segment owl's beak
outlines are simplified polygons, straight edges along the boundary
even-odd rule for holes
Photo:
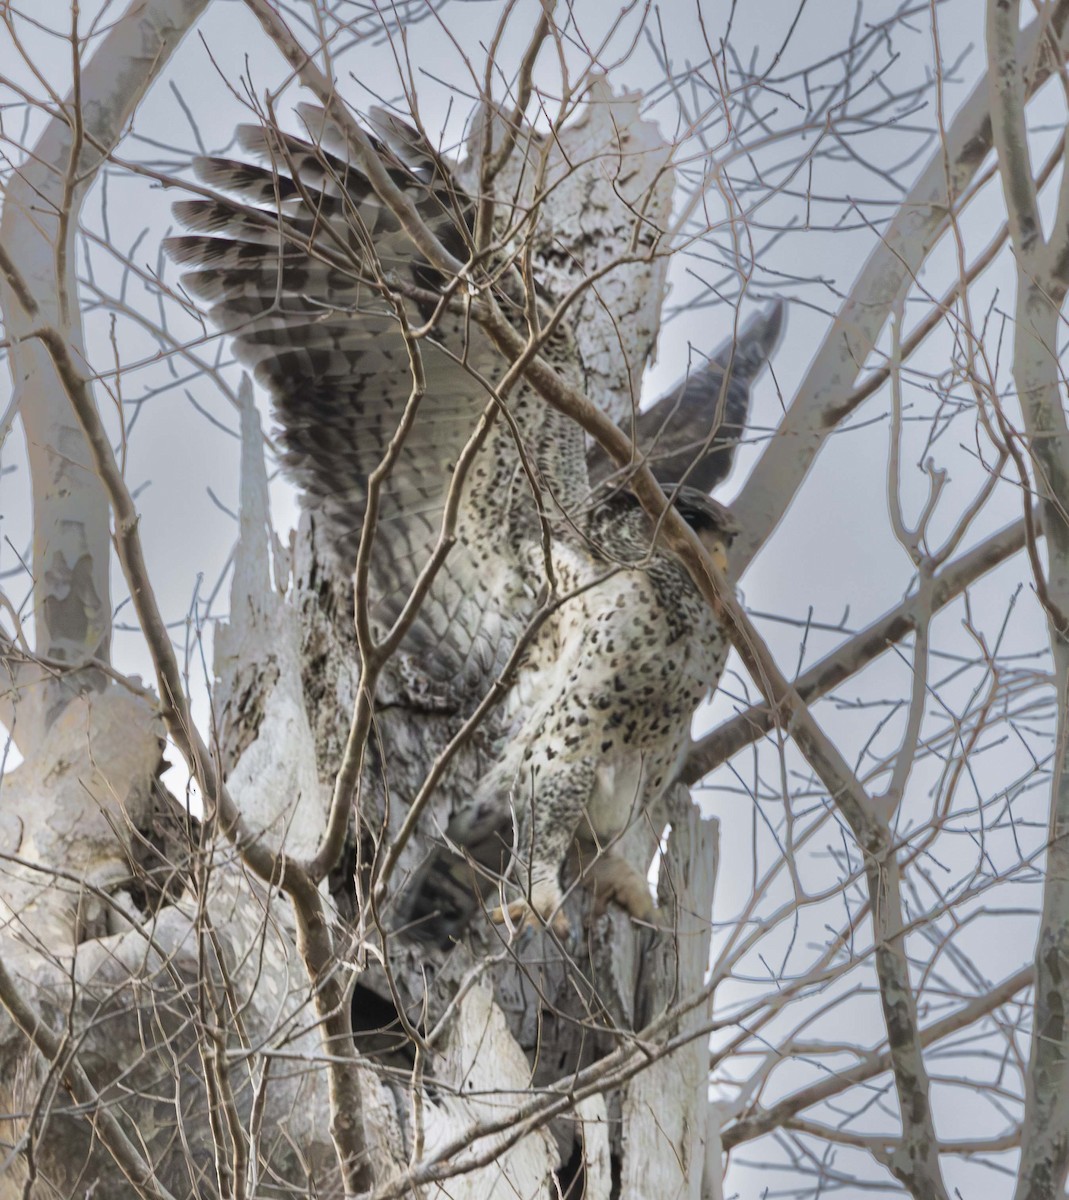
[[[710,534],[700,537],[712,561],[722,575],[728,575],[728,563],[726,543],[718,536]]]

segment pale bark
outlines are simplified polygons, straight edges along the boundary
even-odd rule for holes
[[[214,691],[222,758],[231,791],[244,797],[241,809],[250,835],[275,850],[304,861],[314,854],[325,828],[329,800],[318,778],[314,743],[303,697],[298,627],[286,602],[290,565],[271,526],[260,420],[253,401],[251,381],[246,376],[239,391],[242,432],[242,495],[239,542],[235,560],[229,621],[217,628],[213,642],[216,683]]]
[[[1044,236],[1036,183],[1029,152],[1024,89],[1009,64],[1020,18],[1020,5],[1013,0],[989,0],[986,13],[992,120],[1001,181],[1018,268],[1013,351],[1013,374],[1040,505],[1047,552],[1047,565],[1036,563],[1035,587],[1046,611],[1053,660],[1058,719],[1053,761],[1045,881],[1035,964],[1035,1006],[1026,1088],[1017,1200],[1035,1200],[1064,1193],[1069,1167],[1069,973],[1069,621],[1069,519],[1069,432],[1062,397],[1062,378],[1057,357],[1060,313],[1069,285],[1066,263],[1069,213],[1069,183],[1064,174],[1050,238]]]
[[[265,1175],[260,1194],[273,1195],[314,1181],[329,1196],[338,1161],[329,1131],[328,1073],[315,1065],[321,1051],[308,975],[297,949],[293,916],[277,895],[243,871],[225,845],[188,847],[187,858],[200,858],[197,889],[147,922],[126,888],[135,887],[124,846],[147,824],[160,753],[158,718],[144,699],[113,685],[106,693],[70,702],[43,743],[43,752],[4,779],[5,811],[19,814],[15,863],[4,879],[7,911],[5,961],[21,998],[46,1026],[71,1029],[77,1040],[41,1060],[8,1024],[3,1027],[5,1111],[31,1113],[38,1088],[48,1089],[46,1069],[63,1071],[68,1054],[78,1054],[71,1081],[83,1069],[118,1130],[136,1130],[152,1172],[140,1195],[182,1194],[190,1170],[215,1170],[220,1186],[255,1167]],[[237,554],[231,636],[235,641],[267,632],[267,612],[283,668],[244,729],[236,719],[234,736],[254,745],[260,735],[289,731],[286,761],[301,760],[302,747],[293,725],[291,697],[301,689],[295,655],[285,656],[285,611],[261,571],[269,547],[260,433],[254,410],[245,409],[244,537]],[[11,1141],[27,1138],[43,1185],[73,1188],[88,1169],[100,1196],[126,1196],[130,1172],[103,1128],[96,1149],[88,1139],[93,1125],[54,1100],[44,1129],[14,1121]],[[231,780],[235,801],[271,834],[292,815],[296,793],[264,788],[256,775]],[[376,1082],[370,1079],[367,1128],[374,1146],[394,1136],[379,1115],[391,1111]],[[23,1177],[17,1169],[0,1177],[0,1195],[22,1195]],[[235,1132],[225,1133],[217,1118],[223,1110],[233,1114]],[[269,589],[249,596],[240,589],[252,581]],[[88,1104],[84,1091],[67,1081],[74,1100]],[[250,1115],[259,1110],[258,1129],[248,1129]],[[221,1039],[215,1024],[228,1013]],[[200,1194],[215,1194],[205,1179]],[[91,822],[86,801],[99,812]]]
[[[63,337],[77,362],[87,366],[76,284],[76,240],[80,206],[108,153],[118,141],[144,94],[209,0],[134,0],[126,14],[117,19],[88,64],[74,63],[77,86],[6,186],[0,223],[0,240],[37,305],[31,314],[10,279],[0,280],[0,298],[10,350],[14,397],[25,431],[34,491],[33,564],[37,652],[78,669],[95,658],[108,661],[111,631],[109,508],[102,486],[93,468],[82,433],[44,345],[27,334],[50,325]],[[36,683],[13,728],[24,756],[29,754],[46,727],[52,709],[80,687],[77,677],[69,682],[25,668],[18,672],[18,693]],[[89,679],[103,687],[103,677],[90,673]]]
[[[495,191],[509,202],[508,225],[525,233],[524,221],[536,220],[531,238],[541,281],[560,299],[577,292],[568,319],[574,328],[584,390],[614,422],[623,423],[638,406],[644,370],[655,356],[671,250],[667,231],[676,181],[671,149],[654,123],[641,117],[639,94],[614,95],[604,75],[594,74],[562,101],[552,141],[523,134],[495,180]],[[477,185],[487,118],[502,125],[502,116],[480,108],[468,139],[468,159],[459,179],[473,190]],[[569,221],[538,220],[539,212],[568,214]],[[492,132],[492,146],[499,147],[504,134]]]
[[[93,1046],[101,1005],[92,985],[80,996],[77,982],[118,981],[123,973],[94,939],[137,922],[136,908],[125,891],[141,834],[152,825],[162,732],[151,700],[137,689],[127,690],[87,664],[107,661],[111,629],[109,512],[106,497],[66,391],[38,332],[51,329],[81,362],[85,359],[75,283],[75,242],[80,204],[109,150],[117,142],[137,105],[207,0],[182,4],[139,2],[102,38],[91,64],[74,63],[77,88],[5,188],[0,242],[6,253],[0,291],[17,403],[27,438],[34,495],[34,562],[37,651],[53,665],[47,673],[23,662],[9,665],[15,699],[12,728],[25,763],[3,781],[4,852],[12,857],[2,882],[4,956],[11,981],[29,1010],[60,1029],[66,1012],[77,1029],[85,1025],[86,1047],[107,1064],[112,1055]],[[33,1083],[45,1080],[45,1064],[6,1018],[3,1023],[4,1107],[9,1113],[32,1111]],[[71,1170],[90,1128],[57,1114],[48,1145],[37,1144],[35,1126],[26,1129],[38,1169],[52,1162],[62,1173],[68,1154],[55,1152],[68,1135]],[[65,1081],[77,1099],[87,1100],[76,1071]],[[18,1182],[9,1174],[0,1185],[8,1195]],[[96,1040],[104,1042],[111,1034],[103,1020]],[[136,933],[139,955],[145,956],[145,935]]]
[[[1064,1192],[1069,1166],[1069,857],[1069,635],[1064,616],[1069,610],[1069,524],[1065,521],[1069,503],[1069,434],[1061,401],[1062,385],[1055,350],[1059,329],[1059,310],[1052,298],[1064,296],[1066,282],[1039,284],[1023,268],[1018,274],[1013,373],[1029,440],[1042,512],[1048,565],[1045,579],[1038,582],[1046,598],[1058,713],[1050,798],[1049,831],[1043,901],[1035,963],[1035,1007],[1029,1068],[1026,1078],[1026,1104],[1017,1200],[1036,1200]]]
[[[639,1197],[655,1186],[654,1194],[667,1200],[705,1200],[721,1187],[721,1163],[710,1159],[706,1147],[715,1138],[708,1098],[708,1054],[704,1039],[698,1033],[712,1016],[712,996],[689,1013],[670,1034],[694,1030],[692,1043],[642,1072],[628,1086],[622,1107],[624,1150],[621,1195]],[[661,868],[659,898],[668,931],[645,958],[644,970],[649,972],[642,1002],[650,1007],[647,1017],[701,991],[708,965],[710,921],[718,862],[718,823],[702,818],[684,788],[679,788],[668,811],[673,828]]]

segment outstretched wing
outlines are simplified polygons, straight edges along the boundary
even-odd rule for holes
[[[784,302],[776,301],[747,320],[735,336],[726,340],[715,352],[648,409],[637,414],[633,426],[636,448],[646,458],[655,476],[662,482],[683,480],[700,491],[708,493],[727,477],[749,414],[753,381],[769,360],[781,338],[785,319]],[[600,480],[610,474],[612,469],[602,456],[591,463],[591,473]]]
[[[209,318],[232,337],[237,356],[272,395],[287,467],[323,524],[343,566],[353,568],[367,509],[368,479],[392,446],[393,464],[381,487],[371,564],[372,616],[386,627],[397,618],[438,540],[457,462],[485,417],[492,421],[461,489],[455,542],[406,640],[431,675],[446,679],[483,678],[501,664],[539,581],[531,579],[524,546],[537,536],[539,505],[521,465],[520,445],[538,480],[567,508],[588,491],[581,431],[521,386],[507,399],[508,421],[491,395],[506,365],[465,311],[465,286],[431,268],[365,177],[349,160],[345,135],[322,109],[301,105],[307,140],[258,126],[239,129],[239,144],[258,164],[208,156],[195,160],[196,175],[220,195],[177,203],[175,215],[193,234],[167,239],[170,255],[194,268],[182,277],[191,295],[210,303]],[[376,125],[390,144],[375,143],[392,181],[410,198],[422,220],[457,261],[470,260],[472,200],[457,189],[446,163],[405,124],[380,114]],[[414,395],[410,345],[417,344],[426,379],[425,395]],[[419,332],[411,344],[402,323]]]

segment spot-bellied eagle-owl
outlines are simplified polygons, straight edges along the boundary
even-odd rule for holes
[[[508,366],[465,308],[466,288],[491,287],[510,320],[526,335],[530,316],[521,278],[504,253],[476,265],[472,262],[474,201],[458,187],[447,163],[397,118],[373,113],[379,159],[424,223],[456,260],[472,263],[462,286],[433,269],[351,159],[344,131],[320,108],[301,106],[307,139],[253,126],[239,130],[239,144],[258,164],[208,156],[195,161],[196,173],[215,196],[178,202],[175,216],[194,233],[168,240],[171,256],[193,268],[182,278],[273,398],[286,464],[348,571],[355,563],[367,506],[368,479],[390,451],[393,463],[381,480],[369,570],[370,613],[380,632],[398,620],[440,537],[451,496],[457,497],[453,543],[403,637],[402,651],[431,691],[480,697],[498,676],[546,596],[560,601],[530,639],[503,703],[500,756],[446,830],[451,844],[463,848],[492,831],[513,841],[515,902],[490,915],[527,922],[535,915],[563,930],[561,869],[574,843],[593,886],[640,918],[651,916],[646,880],[611,856],[612,842],[666,789],[679,765],[695,708],[717,683],[726,652],[726,638],[680,562],[655,542],[653,523],[618,479],[588,459],[582,429],[542,400],[522,379],[503,397],[494,393]],[[725,475],[748,408],[750,383],[775,347],[783,310],[776,304],[635,423],[636,439],[679,511],[722,562],[734,528],[728,512],[705,493]],[[421,874],[402,906],[409,921],[439,937],[454,932],[465,907],[450,891],[450,855],[445,852]],[[577,354],[563,322],[543,347],[543,354],[570,383],[578,384]],[[426,393],[416,395],[405,327],[417,331]]]

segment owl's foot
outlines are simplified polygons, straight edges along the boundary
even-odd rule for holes
[[[582,881],[594,893],[594,916],[601,916],[611,902],[619,905],[634,919],[643,923],[656,924],[657,910],[652,899],[647,879],[623,858],[611,852],[602,852],[583,868]]]
[[[494,924],[506,924],[519,930],[536,929],[544,925],[549,926],[557,936],[563,940],[567,939],[571,933],[570,923],[562,907],[563,896],[558,884],[541,882],[532,884],[530,897],[515,901],[506,906],[496,906],[488,916]]]

